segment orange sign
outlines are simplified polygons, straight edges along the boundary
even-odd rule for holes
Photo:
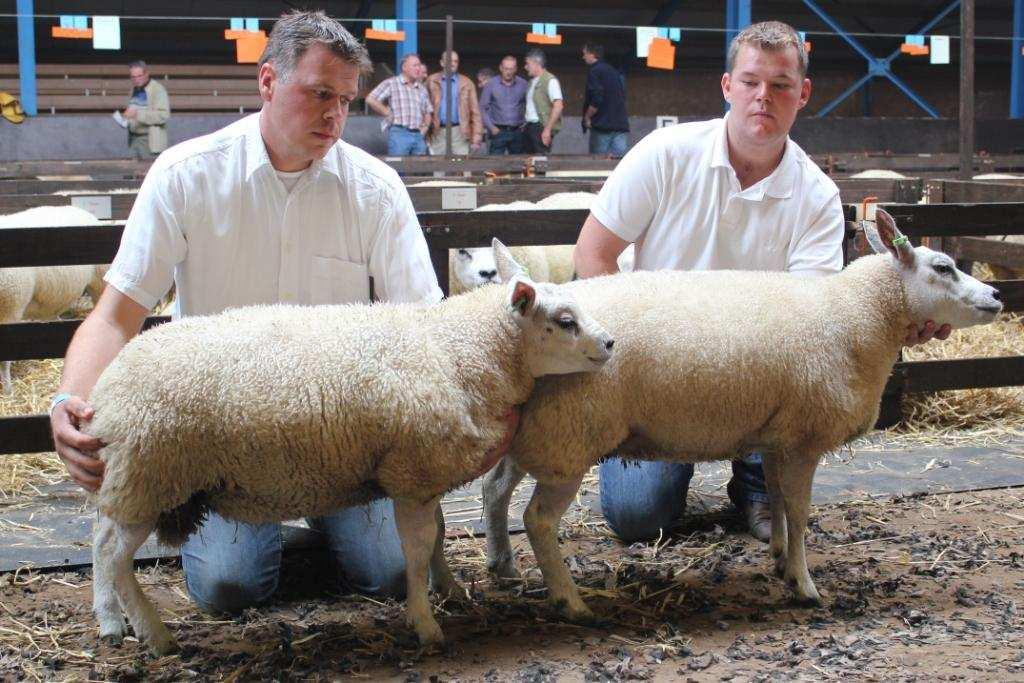
[[[562,37],[560,34],[552,35],[540,34],[530,32],[526,34],[526,42],[533,43],[551,45],[558,45],[562,44]]]
[[[53,26],[51,32],[52,37],[57,38],[82,39],[93,39],[93,29],[64,28],[57,26]]]
[[[236,60],[239,64],[248,63],[258,63],[268,41],[267,37],[263,31],[257,32],[248,32],[249,36],[241,37],[236,40]]]
[[[655,37],[651,41],[648,51],[647,64],[648,67],[671,70],[674,68],[675,48],[670,39],[666,38]]]
[[[365,30],[365,38],[368,40],[379,40],[386,41],[401,42],[405,40],[405,31],[386,31],[369,28]]]
[[[929,54],[929,49],[927,46],[908,43],[903,43],[900,49],[901,53],[913,56],[921,56]]]

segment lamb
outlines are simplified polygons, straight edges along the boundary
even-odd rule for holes
[[[424,646],[442,641],[443,634],[430,609],[427,593],[428,562],[438,587],[454,596],[460,589],[443,559],[439,501],[442,494],[479,476],[501,455],[492,453],[504,437],[509,410],[526,400],[538,376],[596,370],[610,357],[613,340],[557,285],[532,283],[496,239],[497,265],[507,286],[487,288],[431,306],[392,304],[304,307],[278,305],[241,308],[211,316],[186,318],[149,330],[131,341],[103,373],[89,397],[96,414],[85,430],[108,444],[98,452],[105,465],[104,483],[90,501],[99,509],[94,535],[94,607],[103,637],[118,641],[124,636],[123,607],[136,635],[160,655],[175,650],[175,641],[140,588],[132,572],[132,556],[154,528],[164,543],[181,544],[210,508],[231,519],[256,523],[318,515],[385,496],[394,497],[397,523],[407,564],[408,617]]]
[[[815,602],[821,599],[806,566],[804,541],[813,475],[820,456],[874,427],[882,394],[909,324],[932,319],[963,327],[992,321],[1002,308],[997,290],[957,270],[951,257],[924,247],[911,248],[886,212],[878,210],[876,228],[867,223],[865,230],[877,254],[856,260],[842,272],[827,278],[803,279],[784,273],[700,272],[636,272],[574,282],[566,287],[616,336],[616,356],[598,374],[540,380],[522,414],[521,426],[503,462],[484,479],[489,568],[500,576],[517,577],[507,533],[507,510],[511,492],[526,470],[538,483],[524,516],[528,536],[554,604],[573,620],[591,618],[557,549],[557,524],[590,467],[612,452],[627,458],[694,462],[733,458],[750,451],[762,451],[772,511],[771,551],[777,572],[794,585],[798,597]]]
[[[0,324],[28,320],[53,320],[73,305],[93,279],[96,267],[91,265],[51,266],[8,268],[0,269]],[[69,205],[38,207],[0,217],[0,228],[61,226],[68,225],[94,225],[100,223],[90,212]],[[0,368],[0,387],[5,394],[13,393],[13,385],[10,372],[11,362],[5,359]]]

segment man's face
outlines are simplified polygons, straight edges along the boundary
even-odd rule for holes
[[[402,74],[406,77],[406,80],[415,80],[419,78],[422,65],[421,61],[416,57],[409,57],[402,63],[401,70]]]
[[[132,67],[129,71],[130,79],[134,88],[141,87],[145,85],[149,78],[148,71],[139,67]]]
[[[532,58],[526,57],[524,65],[526,71],[531,78],[539,76],[542,71],[542,68],[537,60]]]
[[[264,114],[278,148],[277,155],[283,155],[290,166],[309,162],[323,157],[341,136],[351,103],[358,96],[359,70],[356,65],[343,61],[323,44],[313,44],[300,59],[285,82],[278,78],[271,64],[265,64],[261,69],[259,79],[260,90],[264,103]]]
[[[582,52],[582,58],[585,63],[589,65],[594,64],[597,60],[596,56],[584,49]]]
[[[451,66],[451,73],[457,73],[459,68],[459,57],[458,53],[453,51],[451,54],[451,60],[450,58]],[[445,67],[445,60],[443,56],[439,63],[440,63],[442,71]]]
[[[499,69],[502,80],[510,84],[515,78],[518,67],[517,59],[512,58],[510,59],[503,59],[500,64]]]
[[[765,50],[749,45],[742,45],[737,55],[732,71],[723,75],[722,82],[723,97],[731,104],[729,133],[739,136],[744,143],[759,145],[776,143],[788,135],[798,111],[806,105],[811,91],[810,80],[800,75],[796,47],[788,47],[782,50]]]
[[[426,79],[428,75],[426,65],[420,62],[417,70],[417,74],[416,78],[421,81]]]

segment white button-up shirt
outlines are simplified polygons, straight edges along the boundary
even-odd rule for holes
[[[436,302],[442,297],[410,196],[394,170],[362,150],[339,140],[322,160],[313,161],[289,193],[271,164],[260,132],[258,112],[214,133],[176,145],[160,155],[147,174],[127,222],[117,256],[105,278],[108,283],[143,306],[152,308],[175,281],[177,294],[174,317],[215,313],[231,307],[261,303],[321,304],[370,301],[370,277],[375,300]]]
[[[718,270],[722,269],[784,271],[810,275],[838,272],[842,267],[842,246],[845,224],[837,186],[789,138],[780,164],[768,177],[743,190],[728,157],[725,118],[666,127],[650,133],[627,153],[604,185],[591,210],[596,219],[622,239],[636,244],[636,269]]]

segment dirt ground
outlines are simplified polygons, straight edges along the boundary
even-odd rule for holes
[[[602,523],[583,511],[562,526],[571,570],[603,622],[593,627],[564,623],[548,608],[537,570],[527,571],[526,581],[497,586],[483,571],[483,538],[450,538],[445,551],[475,598],[469,605],[442,604],[439,617],[450,644],[440,652],[419,652],[398,603],[338,593],[319,553],[286,555],[281,588],[274,604],[232,618],[204,616],[187,599],[180,567],[173,563],[140,568],[140,579],[183,645],[182,653],[155,660],[130,638],[121,648],[99,643],[91,613],[91,571],[7,574],[0,577],[0,680],[330,680],[342,678],[406,681],[692,680],[697,681],[859,680],[897,681],[948,680],[1024,681],[1024,488],[1009,489],[817,506],[808,541],[810,568],[826,604],[819,609],[797,605],[769,570],[766,547],[743,534],[730,510],[717,505],[709,513],[689,515],[675,533],[660,542],[626,547],[611,539]],[[533,567],[525,535],[515,536],[520,567]]]

